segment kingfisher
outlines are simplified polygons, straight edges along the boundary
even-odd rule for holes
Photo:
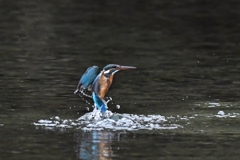
[[[83,90],[87,89],[87,90],[91,91],[92,95],[91,98],[93,99],[95,107],[103,113],[107,110],[107,102],[104,100],[105,96],[109,89],[113,81],[114,74],[122,70],[136,69],[136,67],[132,66],[124,66],[116,64],[109,64],[105,66],[100,73],[98,72],[99,68],[98,66],[92,66],[87,69],[80,79],[75,92],[73,93],[75,94],[82,91]]]

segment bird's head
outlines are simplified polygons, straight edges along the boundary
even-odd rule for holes
[[[136,67],[130,66],[123,66],[116,64],[109,64],[103,68],[104,75],[107,77],[110,77],[108,76],[113,75],[119,71],[122,70],[136,69]]]

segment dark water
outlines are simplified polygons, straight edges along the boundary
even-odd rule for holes
[[[240,102],[240,83],[239,79],[240,61],[240,19],[239,1],[204,1],[185,0],[181,1],[99,1],[76,1],[52,0],[39,2],[30,0],[8,1],[1,0],[0,5],[0,53],[1,57],[0,74],[0,159],[168,159],[239,159],[240,137]],[[108,94],[114,99],[108,106],[114,112],[136,114],[155,114],[165,116],[181,117],[185,116],[194,118],[186,120],[169,122],[180,124],[181,128],[170,130],[114,131],[109,130],[101,131],[82,131],[81,129],[49,128],[35,127],[32,122],[57,116],[64,118],[75,119],[87,112],[86,107],[92,107],[78,96],[73,94],[80,76],[86,68],[92,65],[104,66],[109,63],[137,66],[137,70],[117,73],[111,89]],[[217,116],[219,111],[225,111],[225,116]],[[116,109],[116,104],[121,105],[120,110]]]

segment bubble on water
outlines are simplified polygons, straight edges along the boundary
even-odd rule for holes
[[[224,111],[220,111],[219,110],[218,115],[222,115],[223,116],[225,114]]]

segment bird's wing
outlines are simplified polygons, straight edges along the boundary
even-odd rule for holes
[[[79,81],[79,85],[77,86],[81,87],[86,88],[90,86],[91,84],[92,86],[93,81],[94,81],[98,74],[98,70],[99,70],[98,66],[92,66],[88,68],[82,76],[80,80]]]
[[[93,82],[97,76],[98,74],[98,68],[99,70],[98,66],[92,66],[88,68],[85,72],[80,79],[78,84],[77,87],[77,88],[74,93],[75,94],[81,91],[81,88],[85,89],[88,88],[89,90],[90,86],[94,83]]]

